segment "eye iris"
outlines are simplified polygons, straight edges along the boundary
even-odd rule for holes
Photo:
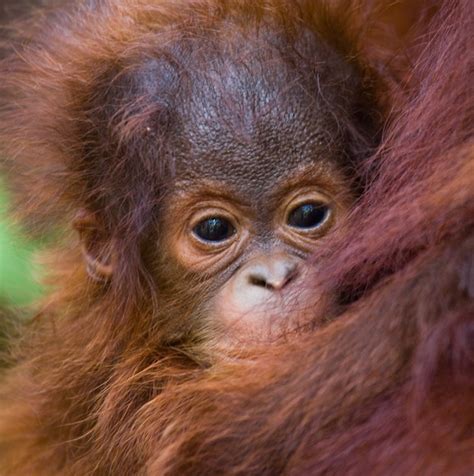
[[[296,228],[307,229],[315,228],[321,225],[326,219],[329,212],[329,208],[327,205],[320,203],[307,203],[295,208],[290,214],[288,220],[289,225]]]
[[[217,242],[223,241],[229,238],[236,231],[229,221],[223,218],[217,217],[211,217],[200,222],[193,230],[196,235],[204,241]]]

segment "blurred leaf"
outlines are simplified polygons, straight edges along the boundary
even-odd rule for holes
[[[33,264],[33,259],[34,253],[38,246],[28,241],[13,224],[7,215],[8,201],[8,196],[5,187],[0,179],[0,300],[15,305],[27,305],[33,301],[41,295],[41,287],[35,278],[39,273],[40,270]]]

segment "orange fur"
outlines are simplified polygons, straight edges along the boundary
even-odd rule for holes
[[[389,33],[389,24],[376,15],[375,28],[371,28],[369,2],[260,1],[91,1],[51,12],[23,24],[24,38],[0,68],[0,88],[6,100],[0,115],[0,138],[27,223],[45,228],[71,222],[75,205],[96,199],[105,204],[106,225],[114,228],[122,265],[112,283],[105,288],[87,280],[74,238],[67,236],[50,267],[56,275],[52,290],[15,350],[16,365],[3,377],[0,387],[0,472],[10,475],[149,474],[392,474],[469,475],[474,467],[474,303],[474,226],[473,110],[471,37],[473,10],[469,0],[430,2],[430,14],[410,31],[400,22],[394,30],[404,30],[404,50],[380,48]],[[323,254],[314,257],[318,273],[307,284],[345,297],[338,315],[313,329],[274,345],[252,349],[230,358],[193,339],[184,346],[167,346],[171,323],[155,321],[156,297],[138,248],[154,200],[139,188],[148,164],[125,159],[103,174],[96,168],[93,180],[108,180],[119,187],[125,169],[130,188],[122,195],[110,195],[110,189],[88,189],[90,169],[85,165],[82,109],[111,67],[188,30],[206,31],[227,14],[258,22],[272,20],[289,30],[310,24],[340,51],[376,73],[382,85],[378,91],[389,115],[381,146],[362,167],[368,182],[345,230]],[[140,116],[126,113],[117,118],[116,131],[121,141],[134,141],[147,110]]]

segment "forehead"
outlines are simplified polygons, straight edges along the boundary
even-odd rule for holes
[[[178,181],[190,182],[209,179],[225,182],[251,193],[270,187],[278,179],[296,169],[312,163],[320,163],[322,167],[337,161],[343,147],[341,134],[335,112],[338,108],[347,107],[351,94],[347,78],[353,77],[350,67],[314,35],[307,32],[290,44],[282,40],[270,42],[267,35],[243,39],[226,40],[226,46],[219,42],[190,53],[177,106],[176,132],[170,152],[170,158]]]
[[[302,30],[291,39],[285,32],[262,26],[258,29],[223,29],[195,36],[174,37],[168,42],[161,40],[159,45],[151,45],[146,53],[132,59],[114,81],[116,93],[110,108],[120,127],[124,128],[135,157],[152,170],[156,169],[166,183],[183,183],[187,186],[200,181],[228,183],[243,193],[253,194],[271,187],[273,183],[295,170],[311,164],[327,168],[327,164],[334,165],[345,153],[343,117],[348,117],[360,88],[360,80],[353,67],[312,32]],[[120,99],[126,97],[130,117],[123,119],[120,112],[125,110]]]
[[[278,89],[271,83],[263,83],[251,85],[239,83],[237,78],[234,84],[230,84],[223,90],[210,90],[215,83],[205,83],[204,90],[197,90],[204,82],[196,82],[192,99],[183,112],[178,139],[173,155],[177,176],[182,179],[203,177],[233,182],[259,182],[263,185],[277,173],[317,160],[330,160],[335,151],[331,151],[329,146],[338,134],[337,125],[323,104],[316,101],[303,91]]]

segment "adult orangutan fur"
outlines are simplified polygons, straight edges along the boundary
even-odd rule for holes
[[[347,226],[325,252],[313,257],[315,275],[307,285],[339,297],[338,313],[319,316],[314,330],[287,336],[284,341],[229,355],[199,341],[185,346],[164,344],[163,331],[153,319],[155,304],[137,246],[149,211],[141,195],[116,196],[108,206],[119,228],[117,239],[124,259],[119,274],[106,289],[88,280],[73,238],[66,236],[50,264],[52,289],[26,333],[11,351],[16,362],[3,378],[0,391],[0,472],[5,475],[182,474],[344,474],[471,475],[474,470],[474,175],[473,145],[474,111],[472,32],[474,11],[470,0],[426,2],[430,14],[403,34],[403,48],[382,48],[390,25],[382,14],[378,31],[368,27],[372,2],[263,1],[259,2],[161,1],[82,1],[71,15],[55,10],[33,19],[0,71],[0,85],[4,99],[0,125],[2,145],[27,223],[48,228],[54,223],[69,224],[75,205],[87,197],[80,167],[72,162],[82,143],[70,126],[105,64],[146,47],[148,38],[194,11],[210,20],[234,4],[261,21],[273,14],[290,29],[305,25],[320,29],[330,42],[377,72],[383,86],[379,91],[389,113],[380,146],[361,167],[367,182]],[[138,166],[129,170],[130,183],[140,179]]]

